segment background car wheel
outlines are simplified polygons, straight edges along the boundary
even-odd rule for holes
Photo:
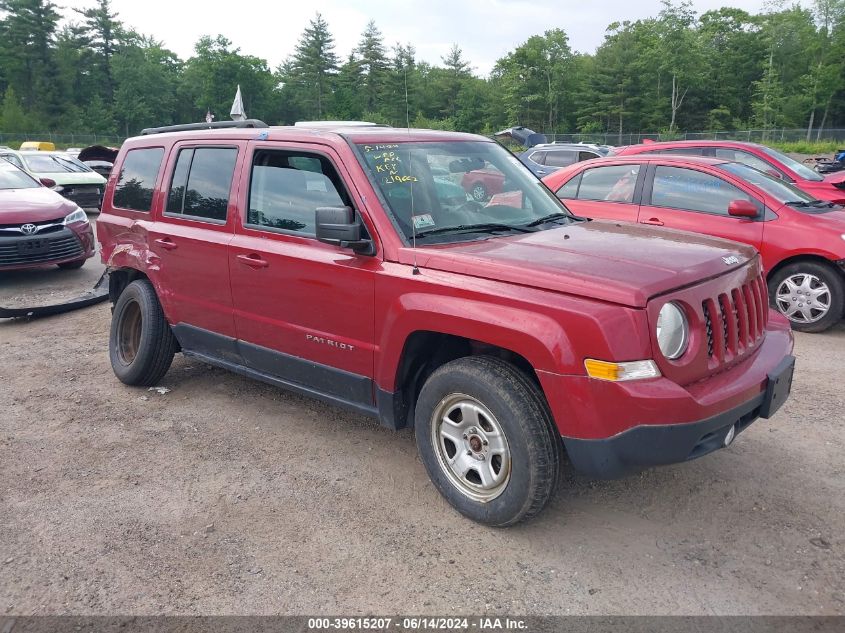
[[[82,267],[87,259],[74,260],[76,261],[65,262],[58,264],[59,269],[68,270],[78,269]]]
[[[842,319],[845,302],[845,286],[842,275],[830,266],[819,262],[805,261],[787,265],[770,278],[768,285],[771,305],[788,318],[795,330],[806,332],[821,332],[828,329]]]
[[[561,443],[542,394],[534,383],[513,365],[496,358],[480,356],[459,359],[443,365],[430,376],[422,388],[415,410],[415,432],[418,451],[432,481],[440,492],[459,512],[476,521],[493,526],[506,527],[533,516],[542,510],[552,496],[558,479]]]
[[[152,386],[166,373],[172,362],[176,349],[176,342],[169,325],[166,320],[152,285],[146,280],[136,280],[129,284],[120,295],[114,307],[111,325],[109,345],[110,359],[115,374],[124,384],[133,385]]]
[[[470,194],[475,201],[479,202],[483,202],[487,201],[489,197],[486,186],[482,183],[475,183],[470,190]]]

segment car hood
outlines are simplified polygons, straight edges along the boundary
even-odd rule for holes
[[[744,265],[757,256],[753,247],[693,233],[610,222],[592,221],[563,226],[545,231],[476,241],[416,248],[416,261],[419,268],[444,271],[586,297],[636,307],[644,307],[652,297],[717,276]],[[411,265],[414,260],[413,248],[402,248],[399,255],[400,262]]]
[[[52,190],[44,187],[27,189],[0,190],[0,224],[21,224],[29,222],[38,222],[63,218],[76,209],[77,205],[64,198]]]
[[[36,172],[37,178],[49,178],[55,181],[59,185],[63,186],[70,185],[96,185],[103,186],[107,182],[105,178],[95,172],[76,173],[70,172]]]

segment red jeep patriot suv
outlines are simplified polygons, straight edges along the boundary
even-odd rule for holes
[[[650,466],[690,460],[727,445],[757,417],[770,417],[789,395],[793,367],[791,330],[783,317],[769,310],[760,260],[753,248],[710,237],[576,218],[512,155],[492,140],[465,134],[359,126],[269,127],[259,121],[151,129],[125,142],[110,177],[98,229],[113,305],[109,355],[117,378],[130,385],[153,385],[167,372],[175,352],[373,416],[392,429],[414,426],[419,454],[434,484],[453,506],[476,521],[503,527],[538,513],[553,494],[564,449],[575,468],[592,476],[613,477]],[[454,193],[464,173],[483,167],[501,171],[504,190],[483,203]]]

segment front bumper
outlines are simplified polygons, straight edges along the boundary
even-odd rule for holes
[[[46,233],[39,233],[32,235],[3,236],[0,240],[0,270],[12,270],[27,269],[47,265],[64,263],[92,257],[94,253],[94,237],[90,224],[80,224],[79,226],[65,227]]]
[[[650,425],[637,426],[608,439],[583,439],[562,437],[572,466],[584,474],[600,478],[615,478],[650,467],[688,461],[703,456],[728,445],[743,431],[760,417],[770,417],[789,394],[795,357],[787,356],[771,373],[766,389],[746,403],[725,412],[700,421],[680,424]],[[778,379],[784,382],[778,386]]]
[[[601,478],[612,478],[656,465],[680,462],[700,456],[719,448],[729,428],[734,425],[740,432],[756,419],[769,413],[767,399],[772,377],[792,362],[793,337],[788,322],[779,315],[771,313],[767,327],[766,338],[750,356],[726,370],[686,386],[680,385],[665,377],[624,382],[600,381],[583,376],[561,375],[541,371],[537,372],[557,426],[574,466],[584,473]]]
[[[96,185],[63,185],[60,193],[65,198],[77,204],[80,208],[99,211],[101,206],[103,191],[103,187]]]

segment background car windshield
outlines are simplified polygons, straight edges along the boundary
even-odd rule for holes
[[[92,171],[82,163],[69,157],[39,154],[32,155],[25,155],[23,158],[27,165],[28,169],[36,173],[57,173],[61,172],[76,173],[82,173]]]
[[[449,142],[408,142],[381,144],[358,144],[365,168],[386,202],[397,225],[409,241],[414,235],[434,231],[439,234],[430,241],[449,240],[448,229],[473,225],[496,224],[517,228],[553,214],[568,214],[566,208],[513,155],[496,143],[476,141],[453,141]]]
[[[11,164],[4,161],[0,161],[0,190],[19,189],[24,189],[40,187],[41,185],[27,174]]]
[[[761,189],[782,203],[790,201],[813,202],[815,198],[792,185],[770,176],[741,163],[726,163],[719,166],[724,170]]]
[[[805,165],[776,150],[766,147],[762,147],[762,151],[783,164],[794,172],[800,177],[805,180],[816,181],[823,181],[823,177]]]

